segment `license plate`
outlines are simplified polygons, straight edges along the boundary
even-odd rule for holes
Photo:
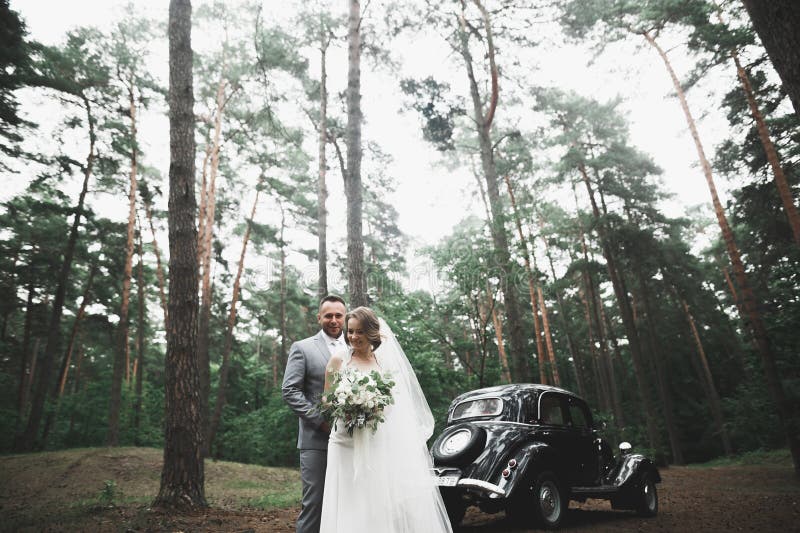
[[[436,477],[434,478],[435,482],[435,485],[439,486],[450,487],[456,486],[460,476],[454,475],[445,475],[447,476]]]

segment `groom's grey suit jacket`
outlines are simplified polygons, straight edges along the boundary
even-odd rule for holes
[[[330,357],[324,334],[321,330],[315,335],[292,344],[288,357],[282,388],[282,395],[284,400],[299,418],[299,431],[297,449],[308,449],[327,450],[329,434],[320,430],[320,425],[324,422],[324,418],[313,410],[323,392],[326,366]]]

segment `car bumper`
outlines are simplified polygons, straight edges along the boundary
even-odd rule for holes
[[[505,490],[494,484],[482,480],[466,478],[458,480],[457,487],[462,487],[468,489],[476,490],[488,495],[489,498],[501,498],[506,496]]]

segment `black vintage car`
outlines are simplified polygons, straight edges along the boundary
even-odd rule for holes
[[[514,384],[480,389],[460,395],[450,405],[446,427],[431,447],[435,477],[454,527],[459,524],[468,505],[476,505],[485,512],[505,511],[513,521],[553,529],[559,527],[570,500],[583,501],[588,498],[610,499],[613,508],[633,510],[644,516],[655,516],[658,509],[656,483],[661,481],[660,474],[652,461],[643,455],[630,452],[630,444],[621,442],[619,454],[615,457],[608,443],[599,436],[599,430],[585,401],[569,391],[549,386],[530,384]]]

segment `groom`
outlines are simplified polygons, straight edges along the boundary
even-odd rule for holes
[[[346,308],[344,300],[340,296],[328,295],[321,300],[317,317],[322,330],[313,336],[294,343],[290,348],[282,388],[283,399],[299,418],[299,433],[297,447],[300,451],[300,465],[302,484],[302,506],[296,529],[297,533],[319,533],[327,460],[327,451],[330,426],[321,415],[312,411],[323,392],[326,365],[331,355],[346,348],[343,331]]]

